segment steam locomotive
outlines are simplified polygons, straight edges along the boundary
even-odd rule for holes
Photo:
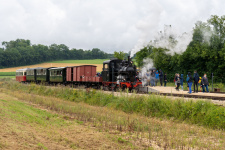
[[[114,90],[121,89],[123,90],[128,88],[130,90],[137,89],[143,84],[137,77],[137,71],[136,67],[131,60],[129,56],[127,60],[114,59],[108,60],[103,62],[103,68],[101,74],[96,72],[97,67],[93,65],[69,66],[71,67],[58,67],[44,68],[40,67],[36,68],[30,68],[20,69],[16,71],[16,81],[23,82],[30,82],[39,83],[54,84],[75,85],[85,85],[86,87],[99,88],[103,87],[103,90]]]
[[[142,83],[137,77],[137,71],[136,67],[131,60],[129,56],[128,55],[128,60],[125,60],[113,59],[103,62],[103,69],[102,73],[103,81],[102,83],[103,89],[114,90],[121,88],[123,90],[127,88],[130,90],[134,89],[138,89],[138,87],[142,85]]]

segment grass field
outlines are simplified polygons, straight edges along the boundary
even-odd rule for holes
[[[103,64],[104,60],[105,61],[110,59],[94,59],[92,60],[69,60],[57,61],[47,62],[50,63],[67,63],[82,64]]]
[[[34,103],[30,103],[28,97],[18,99],[16,96],[11,96],[7,94],[0,92],[0,122],[1,126],[0,131],[0,150],[7,149],[45,149],[43,150],[52,149],[132,149],[134,146],[118,141],[118,135],[110,134],[103,131],[99,131],[97,128],[84,125],[83,121],[80,121],[75,118],[70,116],[67,114],[63,114],[55,111],[51,111],[42,106],[38,105]]]
[[[0,72],[0,76],[15,76],[16,72]]]
[[[13,72],[0,72],[0,76],[1,80],[3,78],[15,78],[15,74],[17,73]]]
[[[183,117],[187,114],[190,114],[185,117],[195,118],[199,115],[209,114],[211,110],[216,116],[214,122],[210,122],[216,125],[218,119],[225,115],[218,111],[225,108],[214,106],[208,102],[188,102],[184,110],[185,102],[180,99],[177,101],[158,96],[140,97],[129,97],[125,94],[123,97],[117,98],[110,94],[108,95],[95,91],[72,90],[71,88],[63,87],[49,87],[31,84],[32,85],[26,85],[10,82],[0,81],[0,124],[3,123],[0,129],[0,149],[12,149],[19,145],[21,149],[83,149],[223,149],[225,146],[225,131],[206,127],[199,125],[188,124]],[[208,119],[200,116],[201,119],[195,120],[197,122]],[[177,116],[169,117],[174,111]],[[170,108],[173,104],[173,109]]]

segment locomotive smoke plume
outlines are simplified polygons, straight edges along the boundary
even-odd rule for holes
[[[156,34],[154,38],[156,40],[150,41],[148,44],[144,44],[143,42],[143,47],[140,46],[140,43],[132,50],[131,55],[134,55],[137,51],[138,53],[137,48],[143,48],[144,46],[154,46],[155,48],[159,48],[159,47],[168,49],[170,51],[166,52],[172,55],[175,53],[179,53],[179,54],[185,51],[192,38],[193,33],[192,32],[180,34],[169,25],[165,25],[164,27],[164,31],[163,32],[161,31]],[[143,81],[143,85],[145,85],[147,81],[146,76],[147,71],[154,66],[153,61],[149,58],[143,60],[144,64],[142,68],[141,69],[141,77],[146,79],[141,81]]]
[[[144,47],[149,45],[159,48],[159,47],[168,49],[170,54],[179,53],[179,54],[185,51],[188,45],[192,39],[192,31],[187,33],[187,32],[180,34],[174,29],[169,25],[165,25],[164,27],[164,31],[161,31],[155,34],[154,39],[148,43],[142,38],[138,40],[138,42],[134,47],[131,52],[131,57],[136,53],[142,49]]]
[[[160,31],[155,37],[155,40],[150,42],[149,45],[151,45],[157,48],[159,48],[159,47],[168,49],[170,54],[173,55],[174,53],[178,53],[179,54],[185,51],[188,45],[192,39],[192,37],[193,33],[191,32],[180,34],[174,29],[169,25],[165,25],[164,28],[164,32]]]
[[[142,84],[143,86],[147,84],[147,80],[150,80],[150,77],[147,77],[146,74],[148,72],[149,68],[152,68],[153,67],[153,63],[152,59],[148,58],[147,58],[143,60],[144,64],[142,68],[141,67],[141,72],[139,76],[140,76],[141,79],[142,77]]]

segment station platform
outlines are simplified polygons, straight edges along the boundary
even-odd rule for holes
[[[154,93],[162,95],[175,96],[182,97],[199,98],[209,99],[225,101],[225,93],[205,93],[207,92],[203,93],[204,92],[193,93],[189,94],[188,91],[184,91],[180,90],[178,91],[174,88],[176,87],[166,87],[160,86],[152,87],[148,86],[148,91],[151,91],[149,92]]]

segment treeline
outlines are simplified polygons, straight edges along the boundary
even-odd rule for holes
[[[63,44],[57,45],[58,44],[53,44],[49,46],[39,44],[35,45],[31,44],[30,40],[18,39],[17,40],[8,42],[2,42],[2,44],[4,48],[0,48],[0,68],[12,67],[17,66],[30,65],[49,61],[60,60],[67,60],[72,59],[76,60],[87,59],[105,59],[113,57],[113,54],[108,54],[104,52],[97,48],[93,48],[92,50],[74,49],[76,48],[71,49],[67,46]]]
[[[149,45],[137,53],[135,58],[138,65],[141,66],[143,65],[143,59],[149,58],[153,60],[154,66],[159,69],[161,69],[168,74],[172,76],[176,73],[182,73],[186,75],[189,72],[193,73],[196,69],[201,77],[205,72],[210,79],[211,77],[211,73],[215,74],[214,75],[214,79],[218,82],[224,82],[225,68],[225,16],[220,17],[215,15],[213,15],[205,22],[198,21],[193,29],[193,35],[192,40],[187,47],[186,51],[179,53],[171,54],[169,49],[163,48],[157,48],[151,45]],[[174,43],[176,44],[176,40]]]

